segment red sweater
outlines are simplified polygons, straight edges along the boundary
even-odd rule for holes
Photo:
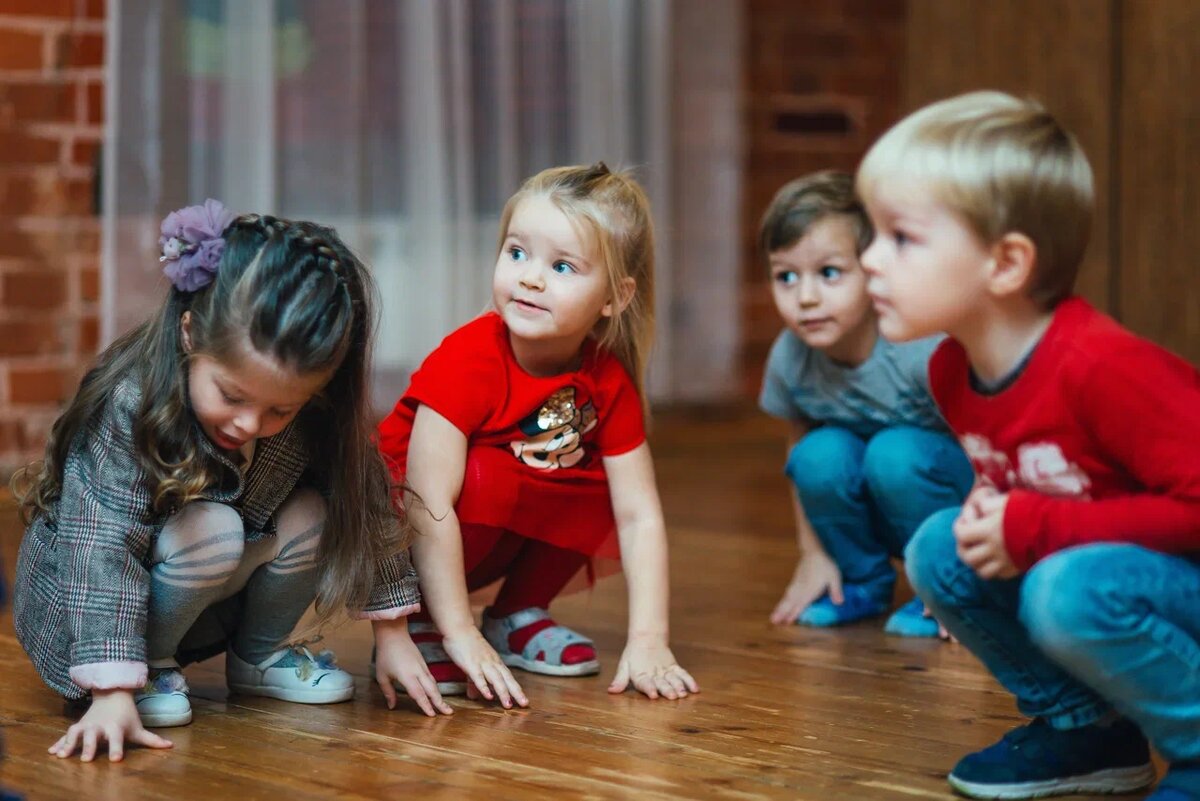
[[[949,425],[959,437],[981,481],[1009,494],[1003,530],[1008,551],[1015,565],[1026,570],[1043,557],[1070,546],[1098,542],[1128,542],[1167,553],[1200,552],[1200,372],[1179,357],[1127,331],[1078,297],[1059,304],[1051,324],[1016,381],[995,395],[983,395],[971,388],[969,363],[962,345],[948,338],[930,361],[931,391]]]

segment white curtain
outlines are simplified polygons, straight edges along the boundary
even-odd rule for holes
[[[603,161],[636,168],[653,201],[659,231],[660,336],[649,385],[656,399],[721,397],[730,393],[736,349],[740,195],[728,172],[740,162],[736,136],[737,26],[725,26],[723,53],[707,32],[704,70],[687,70],[698,61],[676,32],[698,11],[674,0],[112,0],[109,18],[108,148],[105,173],[103,335],[107,341],[144,317],[164,292],[156,260],[157,220],[172,208],[216,197],[236,211],[256,211],[332,224],[373,269],[383,297],[374,394],[384,409],[401,393],[408,374],[445,334],[483,309],[489,297],[500,209],[522,179],[550,165]],[[677,226],[672,211],[692,203],[679,192],[706,192],[701,215]],[[682,123],[671,112],[681,107],[697,117],[690,147],[677,148]],[[695,225],[728,248],[679,240],[678,232]],[[711,22],[714,8],[736,22],[735,0],[714,0],[703,16]],[[679,347],[702,331],[712,338],[704,347]],[[681,163],[680,151],[695,153],[695,164]],[[686,271],[674,267],[684,255],[694,261]],[[719,124],[702,117],[714,114],[735,118]],[[695,149],[715,135],[723,141]]]

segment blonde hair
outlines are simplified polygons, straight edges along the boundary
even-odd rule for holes
[[[779,189],[764,214],[760,224],[758,242],[761,256],[766,259],[773,253],[788,249],[801,240],[815,224],[828,217],[836,215],[848,218],[853,227],[857,255],[861,256],[869,245],[873,236],[873,229],[864,207],[855,193],[853,176],[843,171],[825,170],[807,175],[789,182]]]
[[[1071,294],[1090,234],[1094,197],[1093,176],[1088,160],[1074,136],[1038,103],[995,91],[978,91],[937,102],[914,112],[887,131],[869,150],[857,175],[857,191],[869,205],[880,185],[897,176],[915,177],[928,187],[934,197],[958,215],[984,243],[992,244],[1011,231],[1029,236],[1036,248],[1036,260],[1028,291],[1030,298],[1047,309]]]
[[[655,316],[654,305],[654,234],[649,202],[642,188],[627,171],[612,171],[602,162],[589,166],[566,166],[547,169],[528,179],[506,204],[501,217],[498,250],[502,250],[513,213],[521,201],[534,195],[548,198],[574,224],[582,223],[592,236],[608,278],[610,299],[614,305],[612,317],[601,317],[592,333],[599,345],[613,353],[629,373],[646,408],[645,371],[653,341]],[[633,295],[623,310],[620,305],[623,284],[628,277],[636,282]]]

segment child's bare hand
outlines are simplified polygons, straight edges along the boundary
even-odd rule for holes
[[[437,684],[415,644],[408,633],[406,621],[401,620],[399,626],[383,628],[376,627],[376,659],[375,678],[387,702],[389,709],[394,709],[398,699],[393,682],[399,682],[427,716],[436,717],[438,712],[448,715],[453,714],[453,709],[445,702],[437,688]]]
[[[979,577],[985,579],[1001,579],[1015,577],[1019,572],[1008,553],[1005,545],[1003,523],[1005,510],[1009,496],[992,490],[985,492],[981,489],[972,492],[954,526],[958,557],[974,570]]]
[[[98,691],[93,692],[93,701],[90,708],[78,722],[69,727],[65,735],[49,748],[47,752],[61,758],[69,758],[79,748],[81,761],[89,762],[94,759],[101,743],[106,741],[110,762],[122,761],[126,742],[153,748],[171,748],[173,743],[145,729],[142,725],[131,692],[127,690]]]
[[[656,699],[660,696],[673,700],[686,697],[690,693],[699,693],[699,686],[692,676],[679,665],[665,642],[636,642],[631,640],[626,646],[618,665],[614,679],[607,690],[615,695],[624,692],[630,684],[650,699]]]
[[[836,564],[823,550],[812,550],[802,555],[792,579],[770,617],[771,622],[778,625],[794,623],[801,612],[823,595],[828,594],[833,603],[839,605],[843,602],[842,583],[842,576]]]
[[[477,629],[470,627],[454,634],[446,633],[442,644],[449,656],[470,678],[469,690],[473,688],[488,701],[498,697],[504,708],[511,708],[514,700],[520,707],[528,707],[528,701],[519,684],[496,652]]]

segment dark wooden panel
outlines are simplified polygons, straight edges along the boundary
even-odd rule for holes
[[[997,89],[1039,99],[1077,135],[1088,155],[1096,176],[1097,200],[1095,227],[1078,285],[1079,290],[1100,308],[1111,310],[1110,285],[1113,262],[1109,232],[1113,102],[1113,35],[1112,4],[1105,0],[910,0],[904,85],[905,109],[911,110],[932,101],[975,89]],[[1143,4],[1147,17],[1159,5]]]
[[[1119,154],[1121,191],[1120,266],[1118,280],[1122,321],[1129,327],[1200,364],[1200,282],[1194,233],[1200,220],[1200,97],[1194,88],[1200,77],[1200,4],[1190,0],[1123,3],[1121,33],[1122,67]]]

